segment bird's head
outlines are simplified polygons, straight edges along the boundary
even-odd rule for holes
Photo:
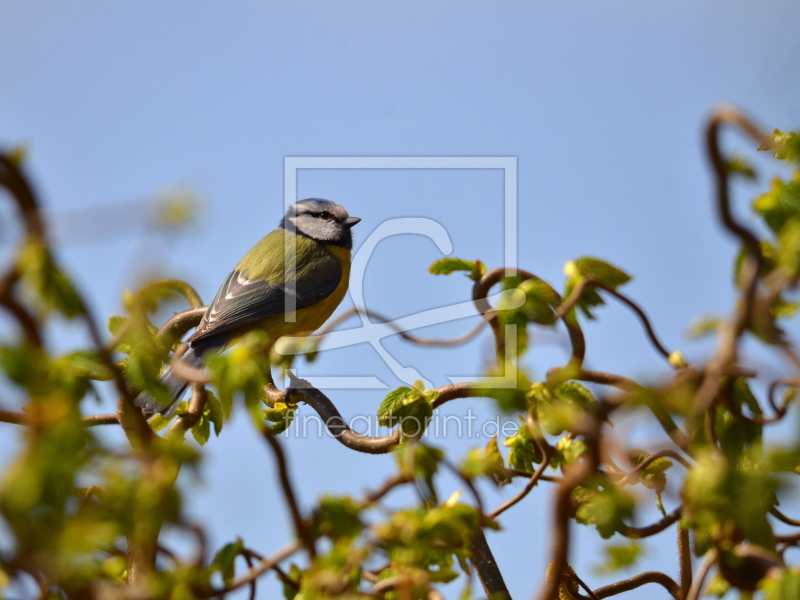
[[[352,240],[351,227],[358,223],[362,219],[355,217],[350,217],[345,209],[337,203],[323,199],[311,198],[296,202],[289,207],[279,226],[280,227],[325,244],[332,244],[352,249]]]

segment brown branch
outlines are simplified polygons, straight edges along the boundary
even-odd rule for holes
[[[27,413],[5,410],[0,409],[0,422],[28,426],[30,425],[30,417]],[[84,424],[88,427],[120,423],[116,414],[99,414],[86,416],[82,418]]]
[[[287,401],[287,395],[290,402],[303,401],[310,405],[319,415],[332,436],[345,446],[351,449],[371,454],[383,454],[389,452],[401,442],[402,430],[398,428],[387,436],[375,437],[363,435],[351,430],[334,404],[326,395],[306,381],[298,378],[289,372],[291,387],[280,391],[272,385],[268,386],[265,391],[270,401]],[[477,383],[457,383],[438,388],[438,396],[432,407],[436,408],[453,399],[484,396],[488,392]]]
[[[505,355],[505,344],[496,310],[490,305],[487,299],[488,294],[492,287],[502,281],[505,277],[518,276],[523,280],[530,280],[543,281],[538,277],[526,271],[515,269],[497,268],[489,271],[473,286],[472,297],[476,309],[491,326],[494,336],[497,356],[502,360]],[[583,362],[586,350],[585,339],[579,326],[575,323],[564,320],[569,336],[572,349],[572,360],[579,365]],[[561,297],[556,294],[557,300],[561,302]]]
[[[541,463],[535,472],[531,475],[529,480],[523,489],[516,495],[498,507],[486,516],[489,518],[494,519],[501,514],[522,500],[536,485],[543,475],[545,470],[549,464],[550,460],[550,454],[545,452]]]
[[[692,552],[690,540],[690,531],[678,522],[677,531],[677,542],[679,558],[680,582],[680,587],[682,598],[686,598],[691,587],[692,581]]]
[[[716,549],[711,549],[706,553],[702,562],[698,570],[689,592],[686,596],[684,600],[698,600],[705,580],[711,567],[717,562],[718,556]]]
[[[472,562],[479,575],[480,580],[487,597],[493,600],[512,600],[506,585],[482,530],[478,528],[474,535],[471,547],[472,558]]]
[[[789,517],[773,506],[769,511],[772,515],[785,524],[793,526],[800,527],[800,520],[793,519]]]
[[[680,519],[683,507],[679,506],[657,522],[645,527],[635,527],[624,525],[618,530],[620,534],[631,539],[640,539],[652,536],[662,531],[671,525],[675,523]]]
[[[577,435],[582,434],[587,448],[584,460],[564,477],[556,495],[553,523],[553,550],[546,584],[541,596],[541,600],[557,600],[559,591],[568,563],[570,539],[569,528],[571,516],[571,495],[575,488],[598,471],[600,464],[600,436],[603,422],[618,405],[608,400],[602,400],[594,413],[584,415],[582,421],[577,424],[573,433]]]
[[[648,407],[659,422],[662,428],[678,447],[688,454],[689,444],[689,438],[674,421],[668,411],[661,406],[650,401],[646,394],[642,397]],[[596,371],[582,370],[573,378],[579,381],[586,381],[615,387],[626,392],[644,391],[643,386],[631,380],[619,375]]]
[[[189,404],[187,413],[182,415],[174,422],[169,431],[169,435],[182,436],[196,424],[202,416],[208,399],[208,394],[205,388],[202,384],[192,384],[192,395]]]
[[[411,482],[411,479],[398,474],[396,474],[385,480],[382,485],[374,490],[368,491],[365,493],[362,499],[357,505],[361,508],[367,508],[373,505],[379,501],[391,491],[398,486]]]
[[[294,525],[296,534],[312,561],[315,558],[316,554],[314,539],[307,525],[301,516],[295,493],[289,477],[288,468],[283,450],[277,438],[267,428],[262,428],[261,431],[262,436],[274,452],[278,468],[279,479],[286,503],[288,504]]]
[[[28,343],[39,348],[43,347],[43,342],[39,326],[35,318],[20,304],[9,295],[0,296],[0,306],[3,306],[16,320],[19,324],[23,332]]]
[[[647,584],[652,583],[660,585],[666,589],[675,600],[682,600],[681,588],[672,578],[661,572],[652,571],[639,574],[629,579],[605,586],[594,590],[594,594],[601,599],[627,592]]]
[[[285,546],[280,550],[271,556],[263,559],[246,573],[241,576],[222,588],[206,590],[196,594],[203,598],[211,598],[223,595],[247,585],[252,581],[276,566],[278,564],[298,551],[302,546],[300,542],[295,540]]]

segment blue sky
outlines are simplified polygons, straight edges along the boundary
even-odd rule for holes
[[[701,137],[703,120],[720,100],[738,104],[769,129],[800,127],[800,40],[796,35],[800,6],[790,1],[616,1],[535,2],[305,1],[276,3],[191,1],[110,3],[84,0],[66,3],[0,1],[0,146],[28,145],[28,169],[54,222],[70,223],[94,213],[85,234],[66,236],[59,254],[103,318],[119,313],[122,288],[138,284],[144,271],[185,278],[208,300],[240,255],[277,224],[283,210],[284,156],[512,156],[518,158],[519,264],[561,287],[563,262],[587,254],[606,258],[637,277],[627,291],[648,310],[667,345],[700,358],[711,346],[687,341],[684,332],[693,317],[731,307],[730,262],[736,247],[716,222]],[[385,219],[412,216],[434,219],[449,232],[455,255],[501,265],[503,177],[499,171],[313,171],[298,174],[298,194],[334,199],[363,220],[354,230],[357,246]],[[212,539],[218,545],[240,534],[262,552],[280,546],[289,534],[270,456],[240,416],[205,450],[209,469],[203,483],[192,488],[191,511],[199,520],[213,513]],[[395,318],[467,299],[471,290],[463,277],[435,278],[425,268],[442,255],[430,240],[409,234],[380,242],[365,272],[364,295],[370,308]],[[361,492],[390,468],[391,458],[356,455],[326,438],[287,440],[287,449],[305,507],[325,491]],[[505,533],[489,537],[515,597],[529,597],[543,577],[549,517],[544,510],[553,490],[543,489],[504,516]],[[622,307],[611,304],[587,330],[590,366],[631,376],[667,370],[643,338],[639,325]],[[417,349],[393,338],[384,344],[399,360],[442,386],[448,375],[481,373],[490,343],[485,335],[459,350]],[[173,239],[147,232],[140,204],[174,188],[189,188],[202,199],[204,208],[195,227]],[[304,374],[376,375],[390,387],[400,385],[372,349],[363,345],[324,353]],[[538,376],[564,358],[562,338],[544,333],[525,363]],[[374,414],[384,391],[330,392],[344,414]],[[648,564],[675,571],[671,533],[648,545]],[[582,536],[576,563],[587,574],[599,560],[593,536]],[[737,212],[746,219],[748,199],[769,183],[765,169],[759,182],[736,188]],[[455,335],[471,327],[472,319],[422,331],[427,335]],[[70,326],[53,333],[61,345],[78,342],[80,329]],[[481,440],[446,440],[441,443],[458,455]],[[2,459],[12,456],[13,438],[0,436]],[[7,249],[15,230],[3,223],[0,244]],[[490,506],[514,493],[485,491]],[[483,417],[494,415],[490,402],[474,402]],[[736,136],[726,136],[729,146],[752,150]],[[645,427],[643,441],[658,442],[658,431]],[[446,410],[462,415],[467,403]]]

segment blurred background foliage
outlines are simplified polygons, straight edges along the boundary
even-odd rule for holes
[[[141,391],[164,396],[160,373],[202,314],[203,301],[187,281],[159,279],[121,297],[125,314],[110,317],[105,332],[82,292],[61,267],[46,220],[25,170],[24,152],[10,151],[0,156],[0,182],[17,209],[22,235],[16,252],[0,277],[0,305],[14,325],[0,337],[0,368],[21,399],[21,410],[0,410],[2,428],[19,427],[23,433],[0,483],[0,511],[8,539],[0,547],[0,594],[5,598],[213,598],[241,592],[257,598],[259,581],[277,577],[287,599],[358,598],[441,599],[440,585],[457,582],[460,597],[511,597],[482,531],[502,531],[504,512],[551,486],[548,573],[530,573],[530,585],[544,599],[605,598],[655,583],[677,599],[692,600],[705,595],[800,599],[800,573],[788,551],[800,545],[799,521],[782,512],[781,501],[794,493],[793,479],[800,471],[800,443],[771,433],[779,422],[798,426],[795,405],[800,359],[785,324],[800,308],[796,290],[800,274],[800,176],[775,177],[751,203],[764,228],[741,224],[730,212],[730,183],[754,176],[744,157],[728,158],[718,146],[721,127],[739,128],[756,148],[793,167],[800,161],[800,135],[775,130],[767,136],[735,108],[720,108],[707,123],[707,146],[715,180],[720,223],[742,244],[732,259],[737,302],[695,329],[717,341],[705,358],[689,362],[680,350],[665,347],[644,309],[624,292],[632,276],[621,267],[592,256],[577,257],[564,265],[565,282],[547,282],[522,269],[488,268],[481,261],[447,258],[430,265],[432,275],[469,278],[475,308],[493,333],[494,357],[483,373],[511,383],[503,388],[481,380],[429,389],[423,381],[391,391],[375,407],[377,420],[394,431],[381,438],[350,431],[327,395],[289,375],[290,387],[278,389],[272,377],[299,361],[316,359],[317,342],[295,346],[309,353],[276,355],[258,332],[247,336],[228,352],[211,357],[205,370],[186,374],[193,383],[191,395],[171,417],[143,415],[131,400]],[[186,483],[179,471],[203,476],[203,445],[223,442],[232,413],[242,410],[275,463],[284,507],[271,507],[253,527],[271,528],[271,520],[291,520],[293,535],[270,548],[251,548],[245,531],[219,548],[208,547],[207,526],[186,511]],[[393,453],[396,465],[362,495],[328,493],[307,509],[299,503],[285,452],[296,411],[306,405],[324,417],[335,440],[354,452]],[[604,304],[624,304],[673,374],[632,378],[585,368],[586,342],[581,326],[602,316]],[[423,437],[436,408],[452,401],[468,402],[485,397],[519,424],[460,456]],[[574,522],[611,541],[599,570],[610,574],[634,566],[644,553],[640,540],[677,530],[676,559],[658,571],[648,571],[593,590],[590,573],[579,573],[569,564]],[[570,337],[570,357],[538,379],[523,367],[530,328],[556,328],[562,321]],[[152,223],[169,229],[192,224],[198,205],[193,196],[180,193],[158,202]],[[628,428],[657,423],[669,443],[648,451],[628,445],[615,428],[623,420]],[[52,320],[66,320],[86,329],[90,343],[63,353],[47,337]],[[776,357],[765,374],[745,363],[740,351],[744,339],[756,340]],[[485,504],[483,486],[513,486],[516,494],[496,508]],[[93,414],[94,401],[112,391],[118,398],[115,414]],[[95,432],[98,427],[121,427],[126,443],[110,443]],[[460,489],[445,499],[440,485],[443,472],[458,480]],[[400,488],[411,490],[411,501],[397,508],[385,499]],[[504,293],[494,308],[485,299],[497,285]],[[658,516],[645,526],[633,524],[639,514]],[[176,314],[164,307],[182,303]]]

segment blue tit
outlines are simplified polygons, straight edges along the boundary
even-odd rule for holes
[[[194,334],[188,338],[189,349],[180,360],[194,367],[200,366],[203,354],[213,349],[222,349],[232,344],[240,336],[255,329],[263,330],[272,344],[282,336],[311,334],[325,322],[344,298],[348,288],[351,261],[352,239],[351,228],[362,219],[350,216],[342,206],[329,200],[312,198],[300,201],[290,206],[277,228],[260,240],[242,259],[230,273],[209,305]],[[172,394],[172,402],[166,407],[144,392],[134,402],[147,413],[173,414],[188,384],[177,377],[168,369],[161,378]],[[295,313],[292,318],[285,318],[287,293],[295,296]],[[294,272],[287,275],[285,254],[288,249],[290,265],[294,261]]]

